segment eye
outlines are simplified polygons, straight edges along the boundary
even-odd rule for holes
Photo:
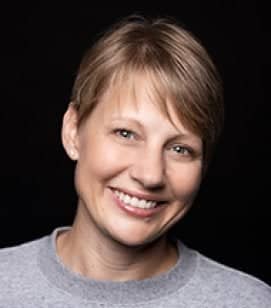
[[[173,147],[174,151],[180,154],[189,154],[189,150],[186,148],[182,146],[178,145]]]
[[[193,152],[191,149],[185,146],[178,145],[174,145],[172,148],[173,151],[177,154],[181,156],[192,156]]]
[[[120,129],[116,129],[115,128],[114,133],[117,135],[126,139],[131,139],[135,137],[134,131],[133,133],[132,131],[127,129],[122,128]]]

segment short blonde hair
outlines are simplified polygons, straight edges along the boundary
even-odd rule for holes
[[[159,106],[167,113],[167,102],[168,98],[186,127],[194,132],[202,139],[204,147],[204,162],[208,163],[223,126],[224,111],[223,104],[223,90],[221,79],[215,66],[202,44],[188,31],[174,21],[167,19],[149,19],[134,16],[129,17],[114,25],[89,49],[83,58],[73,88],[71,100],[79,115],[79,124],[89,115],[114,80],[118,79],[124,81],[132,74],[143,73],[152,81],[154,95]]]

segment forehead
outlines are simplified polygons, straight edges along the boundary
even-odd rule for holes
[[[104,119],[106,121],[115,118],[128,118],[136,120],[141,124],[152,127],[152,129],[165,127],[170,128],[171,131],[179,132],[202,139],[186,126],[177,110],[176,104],[171,98],[169,94],[164,87],[164,85],[155,80],[146,74],[131,74],[125,78],[118,76],[112,80],[109,87],[101,98],[97,106],[100,111],[99,116],[100,120]],[[157,123],[159,124],[157,128]]]
[[[114,76],[112,78],[108,88],[105,92],[100,101],[107,101],[107,108],[111,108],[111,112],[120,113],[128,107],[132,107],[137,111],[143,111],[141,110],[155,107],[161,114],[169,120],[172,124],[182,122],[182,118],[178,108],[176,100],[174,100],[172,95],[165,85],[164,82],[149,72],[120,72]]]

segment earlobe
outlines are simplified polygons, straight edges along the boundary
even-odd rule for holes
[[[78,139],[78,119],[77,112],[71,104],[70,104],[67,110],[64,115],[63,119],[62,128],[62,143],[65,150],[67,154],[72,160],[76,160],[79,158]]]

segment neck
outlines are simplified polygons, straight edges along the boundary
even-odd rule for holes
[[[138,247],[129,247],[111,239],[100,232],[98,232],[95,226],[84,219],[84,215],[80,215],[78,211],[75,221],[71,230],[59,235],[57,242],[57,251],[63,263],[69,268],[75,272],[92,279],[101,280],[116,281],[139,280],[148,278],[162,273],[170,269],[176,263],[178,256],[175,248],[163,237],[150,244]]]

